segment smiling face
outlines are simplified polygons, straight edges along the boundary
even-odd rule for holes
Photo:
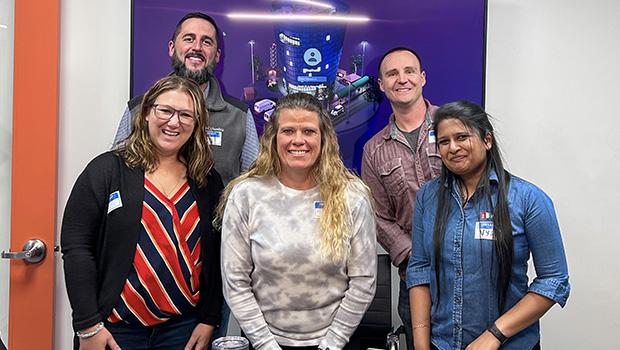
[[[477,183],[482,175],[487,163],[487,151],[491,149],[492,145],[492,138],[490,132],[485,136],[484,140],[475,132],[466,127],[460,120],[452,118],[443,120],[437,125],[437,140],[441,157],[443,162],[449,170],[458,175],[465,181],[472,180]]]
[[[212,24],[203,19],[197,18],[190,18],[183,23],[180,31],[174,41],[169,41],[169,54],[172,59],[173,69],[177,75],[194,80],[200,85],[205,84],[212,75],[220,56],[221,51],[217,47],[217,34],[215,29]]]
[[[379,85],[392,105],[408,106],[412,106],[422,101],[422,89],[426,82],[425,77],[425,72],[421,71],[420,62],[414,54],[407,50],[393,52],[387,55],[381,63]]]
[[[148,124],[149,135],[152,142],[155,147],[155,153],[160,157],[176,157],[179,151],[192,135],[195,124],[186,125],[179,123],[179,114],[188,115],[195,115],[194,104],[192,98],[186,93],[180,90],[169,90],[160,94],[155,100],[155,104],[161,106],[166,106],[177,111],[173,113],[172,117],[168,120],[164,120],[157,118],[155,108],[151,108],[146,117]]]
[[[299,109],[283,109],[280,113],[276,139],[276,147],[281,166],[281,171],[278,177],[283,183],[289,187],[294,187],[288,181],[295,183],[296,179],[311,178],[311,171],[317,160],[321,151],[321,135],[319,123],[319,117],[316,112]]]

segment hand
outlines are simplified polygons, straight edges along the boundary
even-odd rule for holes
[[[488,331],[485,331],[473,342],[467,346],[466,350],[498,350],[501,344],[499,340],[492,334]]]
[[[116,343],[111,333],[104,327],[98,333],[91,337],[86,339],[79,338],[80,350],[106,350],[106,346],[108,346],[114,350],[121,350],[120,346]],[[88,333],[96,328],[99,325],[97,325],[83,331],[81,333]]]
[[[190,338],[184,349],[185,350],[206,350],[208,347],[209,341],[213,332],[214,332],[215,328],[214,326],[202,323],[198,323],[194,329]]]

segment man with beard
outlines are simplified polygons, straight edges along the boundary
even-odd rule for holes
[[[232,97],[222,93],[218,80],[213,75],[216,65],[219,61],[221,52],[219,45],[219,30],[214,20],[206,14],[196,12],[185,15],[178,23],[169,45],[169,54],[171,58],[173,70],[172,74],[191,79],[198,83],[205,93],[210,119],[210,127],[209,134],[215,157],[215,168],[220,174],[225,185],[242,172],[248,169],[258,155],[258,137],[253,117],[247,105]],[[143,94],[130,100],[120,122],[114,142],[113,148],[118,147],[131,132],[131,121],[139,112]],[[226,335],[230,310],[225,303],[222,312],[222,321],[220,327],[213,333],[211,340]]]
[[[173,74],[194,80],[204,90],[210,117],[210,126],[209,135],[215,154],[215,168],[220,174],[225,185],[243,171],[247,170],[257,157],[258,153],[258,139],[253,117],[247,105],[232,97],[222,93],[218,80],[213,75],[216,65],[219,61],[221,52],[219,45],[219,30],[214,20],[208,15],[194,11],[184,16],[177,25],[169,45],[169,53],[172,62]],[[115,148],[131,133],[131,120],[139,111],[143,94],[130,100],[118,128],[113,147]]]

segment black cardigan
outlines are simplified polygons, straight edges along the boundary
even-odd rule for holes
[[[65,208],[61,232],[61,244],[63,255],[66,287],[73,312],[73,326],[76,331],[90,327],[107,318],[116,304],[132,266],[139,234],[144,196],[144,171],[141,167],[129,168],[120,157],[111,152],[107,152],[94,158],[77,179]],[[220,269],[220,232],[211,227],[212,216],[224,184],[218,174],[213,168],[208,175],[206,188],[198,188],[188,179],[192,194],[197,204],[200,217],[202,268],[200,279],[200,298],[197,305],[197,322],[218,326],[220,322],[223,298]],[[119,190],[122,206],[108,213],[109,195]]]

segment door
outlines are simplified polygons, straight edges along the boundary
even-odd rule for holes
[[[11,37],[10,32],[14,33],[13,45],[7,44],[0,55],[5,55],[13,49],[12,83],[7,81],[11,74],[2,74],[1,83],[3,87],[12,85],[12,150],[8,157],[4,152],[9,148],[10,143],[0,138],[0,160],[8,162],[0,167],[11,168],[10,184],[3,181],[0,186],[7,194],[2,200],[10,199],[10,245],[7,238],[5,225],[9,220],[2,220],[1,248],[9,257],[20,251],[27,241],[35,238],[41,240],[47,248],[47,256],[41,261],[33,264],[23,259],[1,260],[0,270],[4,271],[9,263],[8,335],[1,329],[3,339],[11,350],[52,349],[52,334],[55,230],[57,125],[59,0],[0,0],[3,11],[1,16],[10,15],[14,6],[14,25],[8,21],[1,24],[2,40]],[[10,108],[7,121],[6,107],[8,94],[2,93],[2,113],[0,125],[10,124]],[[1,301],[3,314],[6,318],[6,301]],[[11,127],[6,130],[10,141]],[[3,125],[2,137],[7,136]]]

